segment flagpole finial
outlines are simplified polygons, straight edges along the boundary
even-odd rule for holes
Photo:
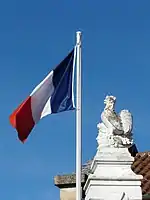
[[[80,45],[81,43],[81,31],[77,31],[76,34],[77,45]]]

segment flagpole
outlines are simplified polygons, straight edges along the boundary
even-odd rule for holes
[[[76,200],[81,200],[82,196],[81,183],[81,153],[82,155],[81,146],[81,142],[82,136],[81,132],[82,128],[81,119],[82,121],[81,98],[82,94],[81,89],[81,32],[77,31],[79,32],[76,32],[76,43],[77,53],[76,72]]]

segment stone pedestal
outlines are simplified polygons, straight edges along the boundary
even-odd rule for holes
[[[142,200],[141,182],[142,176],[140,175],[136,175],[131,169],[131,165],[134,160],[134,159],[130,154],[128,151],[128,148],[121,148],[107,147],[100,150],[99,149],[93,161],[91,168],[91,173],[88,177],[87,181],[84,188],[86,196],[85,200]]]

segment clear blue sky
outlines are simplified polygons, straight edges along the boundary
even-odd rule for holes
[[[68,112],[46,117],[36,126],[28,140],[24,145],[17,139],[16,131],[10,126],[8,118],[11,113],[30,93],[35,86],[44,78],[46,74],[58,64],[68,53],[72,48],[75,43],[75,32],[80,29],[83,33],[83,133],[83,162],[92,158],[95,154],[97,145],[96,141],[97,131],[97,124],[100,119],[100,114],[103,108],[103,101],[106,94],[112,94],[117,96],[117,102],[116,109],[119,111],[124,108],[130,109],[134,117],[134,138],[139,151],[146,151],[150,150],[150,133],[149,129],[150,117],[150,11],[150,0],[105,1],[95,0],[96,1],[78,0],[74,1],[28,0],[24,1],[14,0],[6,0],[0,2],[0,62],[1,76],[0,80],[1,100],[0,108],[1,110],[0,120],[1,124],[0,155],[0,199],[9,200],[59,200],[59,190],[53,185],[53,177],[58,174],[69,173],[75,170],[75,112]]]

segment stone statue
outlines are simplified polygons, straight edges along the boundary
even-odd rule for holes
[[[97,139],[98,145],[98,149],[105,146],[106,147],[107,146],[120,148],[125,147],[129,148],[133,144],[132,133],[132,122],[133,122],[131,113],[127,110],[122,110],[118,115],[115,111],[115,109],[116,97],[112,96],[106,96],[105,100],[104,101],[105,107],[101,115],[101,118],[102,122],[97,125],[99,132]]]

